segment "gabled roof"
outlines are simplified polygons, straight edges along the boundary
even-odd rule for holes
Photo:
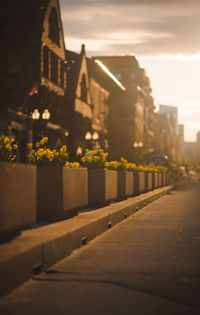
[[[2,6],[1,13],[2,17],[0,17],[0,36],[1,44],[12,42],[12,43],[19,42],[24,42],[36,40],[40,39],[40,35],[42,31],[42,23],[44,19],[45,13],[49,3],[49,0],[11,0],[7,1],[4,1],[4,5]]]
[[[82,61],[82,54],[80,54],[73,52],[69,50],[66,50],[67,71],[68,74],[67,79],[67,89],[71,95],[74,95],[77,86],[80,70],[81,65]]]

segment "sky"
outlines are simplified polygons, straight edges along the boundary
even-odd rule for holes
[[[60,0],[61,15],[63,25],[66,48],[78,52],[80,51],[82,42],[86,45],[86,52],[87,56],[106,55],[135,55],[139,58],[139,62],[145,69],[151,81],[152,93],[157,111],[159,104],[170,105],[178,107],[178,123],[184,124],[185,130],[185,141],[196,141],[196,134],[200,127],[200,0]]]

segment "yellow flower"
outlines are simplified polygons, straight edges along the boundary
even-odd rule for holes
[[[33,146],[32,143],[28,143],[28,148],[31,150]]]
[[[19,147],[15,144],[13,146],[14,151],[15,150]]]
[[[39,148],[40,146],[40,142],[36,142],[35,146],[37,147],[35,148]]]
[[[4,144],[6,144],[10,143],[10,139],[8,137],[4,137],[3,141],[4,139]]]

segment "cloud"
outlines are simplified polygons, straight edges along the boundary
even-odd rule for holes
[[[118,0],[60,0],[62,18],[66,40],[66,47],[68,43],[67,37],[80,40],[80,46],[82,42],[93,41],[98,42],[99,40],[100,45],[95,44],[95,47],[99,47],[98,52],[103,52],[109,54],[127,53],[134,52],[138,55],[161,54],[194,54],[200,52],[200,38],[199,34],[200,24],[200,0],[170,0],[166,1],[154,0]],[[91,44],[89,49],[92,50]]]

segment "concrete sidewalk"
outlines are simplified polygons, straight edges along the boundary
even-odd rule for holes
[[[70,219],[40,226],[36,226],[30,229],[24,231],[16,238],[6,243],[0,244],[0,296],[5,295],[37,273],[48,268],[55,263],[71,253],[74,250],[82,246],[92,239],[126,218],[150,203],[172,190],[174,186],[166,186],[144,194],[119,202],[113,203],[108,206],[94,210],[82,211],[77,216]]]

